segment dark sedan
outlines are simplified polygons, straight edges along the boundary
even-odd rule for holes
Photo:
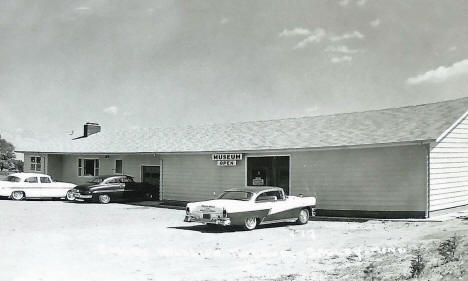
[[[111,202],[120,201],[152,200],[158,198],[159,193],[156,186],[146,183],[135,182],[131,176],[125,175],[109,175],[105,176],[99,176],[92,179],[86,184],[80,185],[77,186],[70,191],[70,197],[76,200],[80,200],[96,202],[106,204]]]

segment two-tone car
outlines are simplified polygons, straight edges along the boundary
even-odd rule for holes
[[[156,199],[158,196],[158,190],[156,186],[146,183],[135,182],[132,176],[126,175],[105,175],[91,178],[88,183],[76,186],[71,192],[75,200],[98,202],[104,204],[117,201],[126,201],[147,200]]]
[[[295,221],[299,224],[306,224],[311,216],[315,213],[316,197],[290,196],[286,196],[282,188],[262,186],[263,187],[245,187],[226,190],[216,199],[207,201],[188,203],[186,207],[186,211],[185,222],[196,222],[205,224],[209,226],[215,225],[230,226],[228,225],[241,226],[247,230],[253,230],[260,224],[284,221]]]
[[[21,200],[27,198],[65,198],[71,201],[70,190],[76,186],[75,184],[63,182],[55,182],[49,175],[37,173],[13,173],[15,174],[8,175],[4,181],[0,181],[0,196],[9,198],[15,200]]]

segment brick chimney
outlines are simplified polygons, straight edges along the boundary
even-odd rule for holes
[[[84,124],[84,132],[83,137],[87,137],[93,134],[99,133],[101,131],[101,127],[98,123],[94,123],[88,122]]]

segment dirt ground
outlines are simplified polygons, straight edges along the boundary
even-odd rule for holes
[[[410,262],[415,248],[422,248],[424,255],[426,280],[438,280],[447,274],[446,270],[461,271],[453,274],[453,280],[466,280],[466,264],[461,260],[443,266],[437,256],[436,245],[456,233],[461,237],[461,245],[456,255],[468,252],[465,237],[468,233],[468,220],[462,218],[441,222],[397,222],[372,220],[365,222],[310,221],[307,225],[281,224],[270,225],[248,232],[233,229],[219,230],[209,230],[202,226],[183,222],[184,211],[178,210],[120,204],[105,205],[54,201],[20,201],[0,200],[0,280],[245,280],[393,280],[409,278]],[[364,274],[365,268],[372,273]],[[444,267],[452,266],[453,270]]]

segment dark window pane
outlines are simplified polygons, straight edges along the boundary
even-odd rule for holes
[[[122,160],[116,160],[115,163],[115,173],[123,173],[123,165]]]
[[[47,177],[40,177],[41,184],[42,183],[51,183],[51,180]]]

